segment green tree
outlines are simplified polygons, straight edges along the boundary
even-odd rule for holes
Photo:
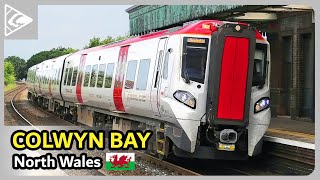
[[[72,53],[76,52],[78,50],[70,48],[69,48],[57,47],[59,48],[54,48],[48,51],[42,51],[38,53],[33,55],[27,62],[26,65],[26,69],[28,69],[34,65],[38,64],[46,60],[52,59],[57,57]]]
[[[103,40],[102,40],[98,37],[93,37],[91,40],[90,38],[89,44],[84,47],[84,49],[90,48],[103,45],[106,45],[120,41],[130,38],[129,34],[124,36],[119,36],[115,38],[113,38],[110,36],[109,36]]]
[[[23,59],[19,57],[15,56],[10,56],[6,58],[5,57],[5,62],[10,62],[14,67],[14,69],[16,76],[17,79],[21,79],[25,78],[27,73],[26,66],[26,61]]]
[[[14,83],[15,79],[15,72],[13,64],[10,62],[4,62],[4,84],[6,85]]]
[[[94,47],[102,45],[99,37],[92,37],[94,38],[90,39],[89,43],[86,47],[85,45],[85,49]]]

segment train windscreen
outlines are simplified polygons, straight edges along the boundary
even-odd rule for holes
[[[184,40],[183,52],[182,65],[182,72],[181,76],[185,79],[194,81],[200,83],[204,84],[206,65],[207,61],[208,47],[208,38],[185,37]]]

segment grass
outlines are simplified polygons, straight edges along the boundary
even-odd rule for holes
[[[10,84],[9,84],[4,87],[4,92],[6,92],[15,88],[16,86],[16,84],[14,83]]]

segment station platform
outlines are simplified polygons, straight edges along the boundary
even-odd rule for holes
[[[315,124],[314,122],[306,121],[300,121],[294,120],[289,117],[275,117],[271,119],[271,122],[267,131],[265,135],[264,140],[267,141],[279,143],[289,145],[300,147],[302,148],[313,149],[315,148]]]

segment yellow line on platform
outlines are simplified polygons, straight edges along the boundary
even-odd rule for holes
[[[306,138],[304,139],[314,140],[315,136],[311,134],[307,134],[298,132],[289,131],[278,129],[270,129],[270,127],[267,131],[267,132],[279,134],[283,135],[292,136],[300,138]]]

